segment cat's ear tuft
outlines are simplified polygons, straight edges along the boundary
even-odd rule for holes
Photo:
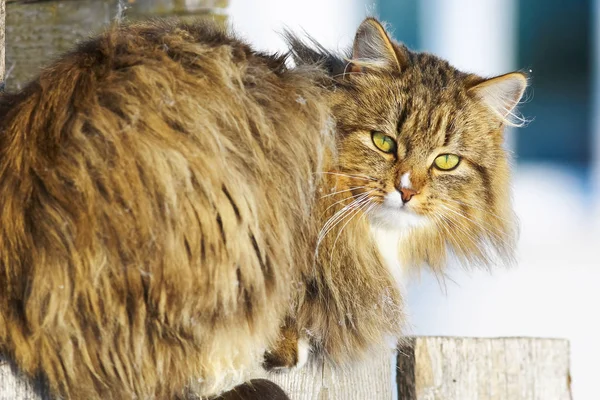
[[[393,44],[385,29],[380,22],[373,18],[367,18],[362,22],[357,31],[355,37],[350,67],[353,72],[359,72],[371,68],[402,70],[407,61],[407,56],[403,49]]]
[[[515,115],[515,108],[523,96],[527,86],[527,76],[519,72],[514,72],[483,81],[470,88],[469,92],[473,94],[477,97],[495,114],[505,123],[512,126],[516,126],[523,125],[524,121],[519,116]]]

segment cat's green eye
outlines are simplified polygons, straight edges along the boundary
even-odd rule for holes
[[[386,153],[395,153],[397,148],[395,140],[391,137],[381,132],[372,132],[372,140],[375,146],[380,150]]]
[[[452,154],[443,154],[435,158],[434,163],[435,167],[441,170],[448,171],[453,169],[457,167],[460,162],[460,157],[456,155]]]

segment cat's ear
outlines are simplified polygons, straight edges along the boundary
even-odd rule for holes
[[[385,29],[380,22],[373,18],[367,18],[362,22],[357,31],[355,37],[350,68],[354,72],[361,72],[365,70],[371,68],[402,70],[407,61],[407,56],[403,49],[393,44]]]
[[[526,75],[519,72],[515,72],[482,81],[469,89],[469,91],[478,98],[495,114],[503,121],[511,125],[520,125],[512,120],[514,116],[514,110],[521,99],[527,87],[527,79]]]

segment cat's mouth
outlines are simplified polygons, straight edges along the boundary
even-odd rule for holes
[[[385,195],[383,201],[378,207],[374,208],[370,214],[371,223],[375,225],[391,229],[404,231],[415,227],[419,227],[428,223],[429,219],[425,216],[417,212],[410,202],[403,202],[400,192],[394,191]]]
[[[414,210],[411,211],[409,208],[409,203],[405,203],[402,199],[402,194],[398,191],[394,191],[389,193],[384,196],[384,200],[382,206],[387,208],[403,210],[406,212],[414,212]]]

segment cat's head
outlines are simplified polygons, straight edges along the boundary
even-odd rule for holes
[[[454,252],[463,261],[490,264],[498,254],[506,262],[512,258],[517,228],[511,205],[508,155],[503,146],[503,127],[519,123],[514,110],[528,85],[525,74],[516,72],[489,79],[458,71],[447,62],[430,54],[410,52],[405,46],[393,42],[379,22],[370,18],[362,23],[357,32],[351,57],[343,63],[329,57],[324,60],[335,82],[332,94],[332,109],[337,125],[337,143],[339,164],[329,172],[335,177],[335,191],[345,191],[350,195],[346,203],[364,209],[373,225],[402,234],[401,251],[405,260],[417,263],[426,262],[435,267],[445,264],[448,251]]]

